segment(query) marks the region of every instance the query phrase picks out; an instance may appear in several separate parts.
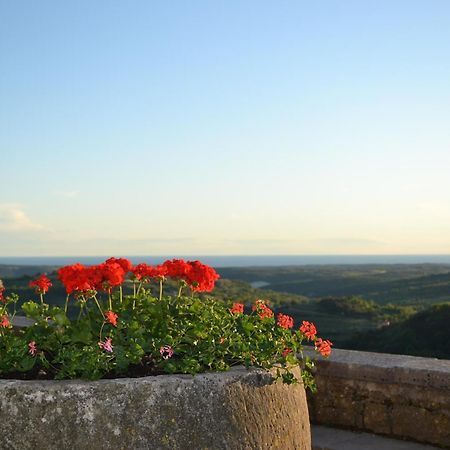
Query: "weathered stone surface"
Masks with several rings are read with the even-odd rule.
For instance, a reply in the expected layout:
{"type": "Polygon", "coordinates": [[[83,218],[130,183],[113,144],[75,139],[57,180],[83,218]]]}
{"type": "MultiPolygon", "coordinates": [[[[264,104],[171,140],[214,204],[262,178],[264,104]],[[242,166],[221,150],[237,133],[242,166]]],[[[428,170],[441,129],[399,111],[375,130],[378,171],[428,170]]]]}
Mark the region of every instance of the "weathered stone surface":
{"type": "Polygon", "coordinates": [[[236,368],[226,373],[202,374],[197,376],[169,375],[131,379],[101,380],[96,382],[72,381],[32,381],[0,380],[0,422],[1,448],[5,450],[64,450],[109,449],[138,450],[142,449],[169,450],[218,450],[261,449],[306,450],[311,448],[309,421],[305,392],[302,385],[286,385],[275,383],[271,375],[259,370],[248,371],[243,368],[236,368]]]}
{"type": "Polygon", "coordinates": [[[311,420],[315,423],[368,431],[400,438],[405,438],[450,448],[450,361],[407,356],[340,350],[335,350],[329,360],[317,359],[317,368],[316,379],[319,393],[309,396],[311,420]]]}

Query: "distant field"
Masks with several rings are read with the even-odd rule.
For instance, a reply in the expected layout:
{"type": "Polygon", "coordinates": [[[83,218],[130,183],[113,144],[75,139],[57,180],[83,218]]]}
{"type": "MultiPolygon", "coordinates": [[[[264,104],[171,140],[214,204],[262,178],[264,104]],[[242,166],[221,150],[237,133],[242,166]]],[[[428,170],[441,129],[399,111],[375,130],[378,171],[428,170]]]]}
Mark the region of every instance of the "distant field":
{"type": "Polygon", "coordinates": [[[26,265],[12,265],[0,264],[0,279],[17,278],[25,275],[32,276],[36,274],[45,273],[50,273],[56,270],[58,266],[26,265]]]}
{"type": "Polygon", "coordinates": [[[411,304],[431,304],[450,299],[450,264],[396,264],[394,265],[352,265],[306,266],[235,268],[227,268],[219,269],[219,273],[225,278],[250,282],[263,282],[268,283],[261,289],[268,289],[276,291],[300,295],[311,298],[319,298],[327,296],[343,296],[358,295],[382,303],[411,304]]]}

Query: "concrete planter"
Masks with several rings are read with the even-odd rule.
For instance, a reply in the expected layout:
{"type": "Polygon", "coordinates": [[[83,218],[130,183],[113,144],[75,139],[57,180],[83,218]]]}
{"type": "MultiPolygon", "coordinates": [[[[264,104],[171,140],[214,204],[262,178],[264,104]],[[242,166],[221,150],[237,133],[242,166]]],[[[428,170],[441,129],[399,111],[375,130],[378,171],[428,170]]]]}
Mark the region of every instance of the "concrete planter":
{"type": "Polygon", "coordinates": [[[261,449],[306,450],[311,448],[309,419],[305,393],[303,385],[286,385],[275,383],[271,375],[263,371],[235,368],[228,372],[196,375],[198,376],[172,375],[127,379],[103,380],[92,382],[78,381],[32,381],[0,380],[0,422],[1,448],[7,450],[43,449],[48,450],[98,450],[109,449],[138,450],[143,449],[166,450],[218,450],[261,449]]]}

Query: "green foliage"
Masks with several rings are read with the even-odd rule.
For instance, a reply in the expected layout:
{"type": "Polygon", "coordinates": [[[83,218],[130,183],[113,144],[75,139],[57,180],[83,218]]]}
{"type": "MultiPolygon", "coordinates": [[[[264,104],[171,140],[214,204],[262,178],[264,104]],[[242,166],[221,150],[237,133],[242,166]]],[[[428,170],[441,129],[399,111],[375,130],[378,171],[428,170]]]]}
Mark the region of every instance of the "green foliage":
{"type": "Polygon", "coordinates": [[[391,325],[387,325],[379,329],[370,331],[365,333],[358,333],[346,342],[346,348],[361,350],[378,351],[399,354],[406,354],[418,356],[443,358],[450,359],[450,348],[448,344],[450,340],[450,329],[448,325],[450,322],[450,303],[445,303],[432,306],[426,310],[412,315],[407,319],[391,325]]]}
{"type": "Polygon", "coordinates": [[[351,296],[349,297],[329,297],[321,299],[318,303],[319,308],[325,311],[340,314],[344,314],[356,316],[367,316],[372,317],[376,315],[377,311],[377,305],[373,301],[367,300],[357,296],[351,296]]]}
{"type": "Polygon", "coordinates": [[[79,309],[79,318],[71,319],[61,307],[28,301],[22,305],[22,311],[34,322],[31,326],[18,330],[7,327],[0,328],[0,376],[30,378],[39,377],[62,379],[73,378],[96,379],[104,377],[134,376],[167,373],[194,374],[207,371],[224,371],[235,365],[255,366],[269,370],[276,367],[277,377],[285,383],[297,382],[292,367],[302,364],[302,374],[305,387],[313,388],[313,380],[309,373],[311,365],[307,359],[299,361],[295,355],[301,353],[304,336],[299,330],[293,331],[278,326],[274,317],[261,319],[257,313],[249,310],[243,314],[230,312],[231,303],[217,300],[210,297],[173,296],[153,297],[148,290],[141,289],[138,295],[113,296],[112,301],[114,312],[118,317],[117,322],[106,319],[110,300],[82,297],[73,300],[79,309]],[[164,354],[163,349],[168,349],[174,354],[164,354]],[[285,349],[290,349],[290,353],[283,356],[285,349]],[[34,344],[36,351],[30,351],[34,344]]]}

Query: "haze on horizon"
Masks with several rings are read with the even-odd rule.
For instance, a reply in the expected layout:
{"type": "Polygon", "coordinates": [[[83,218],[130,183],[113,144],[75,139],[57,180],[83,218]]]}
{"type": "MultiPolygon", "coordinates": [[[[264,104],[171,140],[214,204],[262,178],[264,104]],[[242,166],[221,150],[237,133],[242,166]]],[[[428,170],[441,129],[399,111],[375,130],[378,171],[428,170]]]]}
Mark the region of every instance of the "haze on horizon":
{"type": "Polygon", "coordinates": [[[0,256],[90,255],[425,254],[450,254],[450,4],[447,0],[362,2],[330,0],[318,3],[302,1],[153,2],[48,2],[1,2],[0,7],[0,164],[0,256]]]}

